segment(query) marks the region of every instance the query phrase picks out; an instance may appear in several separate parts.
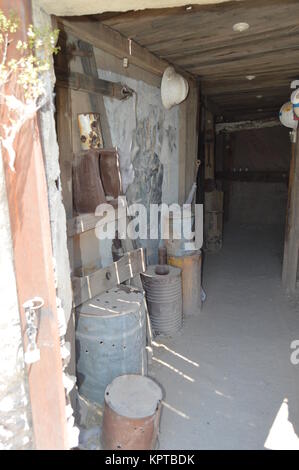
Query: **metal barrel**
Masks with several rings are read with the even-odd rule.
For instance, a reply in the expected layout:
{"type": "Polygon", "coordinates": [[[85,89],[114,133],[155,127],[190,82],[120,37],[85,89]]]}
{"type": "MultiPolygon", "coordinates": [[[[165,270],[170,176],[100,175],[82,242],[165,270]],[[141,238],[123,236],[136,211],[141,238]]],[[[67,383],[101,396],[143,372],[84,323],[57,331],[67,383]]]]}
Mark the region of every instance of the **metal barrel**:
{"type": "Polygon", "coordinates": [[[146,321],[143,294],[133,288],[126,286],[120,286],[109,290],[102,294],[82,304],[77,310],[76,333],[76,346],[77,380],[80,394],[92,401],[101,404],[103,403],[106,386],[116,377],[125,374],[147,374],[146,335],[146,321]]]}
{"type": "Polygon", "coordinates": [[[161,334],[170,335],[175,333],[181,329],[183,321],[182,310],[182,294],[181,271],[178,267],[153,265],[148,267],[147,271],[141,275],[144,288],[151,322],[155,334],[161,334]],[[161,270],[165,269],[163,275],[161,270]]]}
{"type": "Polygon", "coordinates": [[[150,378],[138,375],[123,375],[115,379],[107,388],[105,394],[105,403],[103,417],[101,440],[102,446],[104,450],[155,450],[159,429],[162,395],[162,391],[160,386],[150,378]]]}
{"type": "Polygon", "coordinates": [[[196,314],[200,312],[202,307],[201,292],[201,273],[202,261],[201,250],[182,256],[168,256],[168,263],[173,266],[178,267],[182,270],[182,284],[183,306],[183,312],[184,316],[196,314]]]}

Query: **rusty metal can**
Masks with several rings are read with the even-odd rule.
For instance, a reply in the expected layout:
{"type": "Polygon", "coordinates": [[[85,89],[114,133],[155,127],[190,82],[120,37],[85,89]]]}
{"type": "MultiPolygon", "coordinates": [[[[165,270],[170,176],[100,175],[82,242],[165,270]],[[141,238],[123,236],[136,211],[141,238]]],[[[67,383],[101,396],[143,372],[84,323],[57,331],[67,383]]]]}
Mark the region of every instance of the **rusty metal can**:
{"type": "Polygon", "coordinates": [[[107,386],[105,393],[105,400],[101,440],[102,446],[104,450],[153,450],[156,446],[159,429],[159,425],[161,409],[162,393],[161,387],[149,377],[131,374],[120,376],[114,379],[111,384],[107,386]]]}
{"type": "Polygon", "coordinates": [[[168,256],[168,264],[181,269],[182,273],[182,285],[183,307],[183,312],[184,316],[195,314],[200,312],[202,306],[201,293],[201,271],[202,263],[201,250],[182,256],[168,256]]]}

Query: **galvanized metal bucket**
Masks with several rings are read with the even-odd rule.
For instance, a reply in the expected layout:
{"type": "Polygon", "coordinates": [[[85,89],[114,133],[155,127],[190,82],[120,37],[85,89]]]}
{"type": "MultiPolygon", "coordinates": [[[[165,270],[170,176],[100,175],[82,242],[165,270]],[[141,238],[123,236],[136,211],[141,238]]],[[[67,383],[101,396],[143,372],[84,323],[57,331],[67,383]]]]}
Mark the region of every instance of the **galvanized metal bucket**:
{"type": "Polygon", "coordinates": [[[92,401],[102,404],[106,387],[115,377],[125,374],[147,374],[146,335],[146,321],[143,294],[136,289],[125,286],[118,286],[84,303],[77,309],[76,338],[77,379],[80,394],[92,401]]]}
{"type": "Polygon", "coordinates": [[[168,266],[165,267],[164,273],[161,272],[161,266],[157,265],[153,265],[148,267],[147,271],[141,275],[143,284],[145,290],[147,303],[151,322],[155,334],[172,335],[181,329],[183,323],[182,302],[182,294],[181,271],[179,268],[168,266]]]}

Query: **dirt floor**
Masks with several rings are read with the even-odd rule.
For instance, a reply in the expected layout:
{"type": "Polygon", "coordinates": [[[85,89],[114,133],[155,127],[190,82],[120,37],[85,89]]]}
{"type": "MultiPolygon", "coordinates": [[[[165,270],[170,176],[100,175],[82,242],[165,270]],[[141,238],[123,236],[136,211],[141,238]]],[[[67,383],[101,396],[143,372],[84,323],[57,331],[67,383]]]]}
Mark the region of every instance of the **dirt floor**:
{"type": "Polygon", "coordinates": [[[281,227],[236,227],[228,226],[225,231],[223,249],[217,254],[206,255],[204,262],[204,286],[207,296],[202,312],[186,319],[183,330],[173,338],[155,337],[154,361],[149,372],[164,388],[165,398],[161,422],[160,449],[254,449],[299,448],[299,365],[292,365],[290,358],[292,352],[290,345],[293,340],[299,340],[299,300],[287,298],[280,287],[283,240],[283,231],[281,227]]]}

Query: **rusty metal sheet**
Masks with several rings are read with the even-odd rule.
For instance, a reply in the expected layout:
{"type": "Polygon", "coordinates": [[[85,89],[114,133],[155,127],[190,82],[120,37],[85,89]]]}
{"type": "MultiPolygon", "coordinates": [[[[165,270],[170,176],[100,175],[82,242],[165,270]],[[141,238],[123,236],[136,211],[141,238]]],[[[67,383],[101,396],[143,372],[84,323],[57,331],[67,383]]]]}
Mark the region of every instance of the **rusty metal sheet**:
{"type": "Polygon", "coordinates": [[[106,202],[106,199],[99,171],[99,154],[97,150],[90,149],[76,155],[73,164],[73,194],[75,210],[80,214],[83,213],[94,213],[98,205],[106,202]]]}
{"type": "Polygon", "coordinates": [[[117,149],[99,149],[100,157],[100,172],[103,185],[106,196],[117,198],[122,192],[121,174],[120,172],[119,157],[117,149]]]}

